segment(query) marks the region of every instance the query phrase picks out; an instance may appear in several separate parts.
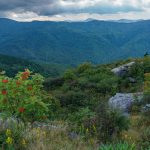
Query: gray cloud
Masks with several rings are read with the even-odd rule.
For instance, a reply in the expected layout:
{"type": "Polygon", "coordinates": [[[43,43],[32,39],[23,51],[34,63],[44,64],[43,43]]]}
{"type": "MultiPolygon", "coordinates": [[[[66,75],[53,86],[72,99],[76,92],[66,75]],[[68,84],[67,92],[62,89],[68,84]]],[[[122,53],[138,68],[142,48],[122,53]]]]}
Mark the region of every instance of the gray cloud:
{"type": "Polygon", "coordinates": [[[0,0],[0,11],[4,11],[5,12],[9,11],[18,12],[22,12],[29,11],[34,12],[39,14],[43,12],[44,13],[43,9],[44,10],[46,11],[49,10],[52,14],[52,12],[56,13],[55,10],[56,7],[54,6],[57,1],[58,0],[0,0]]]}
{"type": "Polygon", "coordinates": [[[72,13],[73,14],[85,13],[94,14],[111,14],[118,13],[123,12],[121,13],[136,12],[141,12],[145,10],[150,8],[150,0],[0,0],[0,17],[8,17],[14,14],[20,14],[29,13],[40,16],[49,16],[72,13]]]}
{"type": "Polygon", "coordinates": [[[0,10],[3,11],[12,11],[16,12],[31,11],[37,13],[37,14],[46,15],[58,14],[64,12],[71,12],[78,13],[82,12],[86,13],[86,12],[90,11],[90,13],[111,13],[111,11],[112,9],[112,12],[116,12],[121,11],[125,12],[130,11],[138,11],[142,9],[140,8],[136,8],[136,6],[133,6],[128,4],[120,6],[114,5],[113,6],[113,2],[115,2],[115,0],[105,0],[108,2],[104,2],[101,0],[59,0],[0,0],[0,10]]]}

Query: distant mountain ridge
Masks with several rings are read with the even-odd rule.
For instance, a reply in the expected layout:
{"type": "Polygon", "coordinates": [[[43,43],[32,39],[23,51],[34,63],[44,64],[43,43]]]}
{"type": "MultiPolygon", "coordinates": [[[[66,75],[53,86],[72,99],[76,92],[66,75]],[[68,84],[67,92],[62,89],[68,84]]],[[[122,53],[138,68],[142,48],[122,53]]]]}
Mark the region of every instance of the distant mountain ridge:
{"type": "Polygon", "coordinates": [[[112,20],[113,22],[124,23],[133,23],[142,21],[145,21],[141,19],[139,20],[133,20],[125,19],[122,19],[118,20],[112,20]]]}
{"type": "Polygon", "coordinates": [[[83,20],[72,21],[74,20],[67,20],[63,22],[84,22],[97,21],[101,21],[110,22],[123,23],[132,23],[136,22],[145,21],[141,19],[135,20],[126,19],[112,20],[101,20],[90,18],[83,20]]]}
{"type": "Polygon", "coordinates": [[[126,23],[122,22],[106,21],[91,20],[82,22],[60,22],[44,21],[22,22],[18,22],[10,19],[0,18],[0,53],[2,54],[9,55],[45,63],[51,63],[72,65],[76,65],[83,62],[88,61],[95,63],[108,63],[115,60],[128,58],[129,57],[139,57],[143,56],[146,52],[150,52],[150,20],[142,20],[135,22],[130,22],[126,23]]]}

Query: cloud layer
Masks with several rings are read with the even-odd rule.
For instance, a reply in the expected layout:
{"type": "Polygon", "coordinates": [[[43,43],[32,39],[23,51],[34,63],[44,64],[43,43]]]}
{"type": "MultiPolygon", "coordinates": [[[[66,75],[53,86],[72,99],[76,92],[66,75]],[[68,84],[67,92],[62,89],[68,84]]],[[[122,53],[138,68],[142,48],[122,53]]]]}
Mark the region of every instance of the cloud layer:
{"type": "Polygon", "coordinates": [[[81,19],[81,17],[86,18],[96,16],[101,19],[104,17],[107,18],[107,17],[115,15],[119,17],[126,15],[126,18],[130,18],[131,16],[135,18],[139,18],[143,19],[148,17],[147,14],[150,10],[150,0],[0,0],[0,17],[6,17],[18,20],[26,21],[27,20],[35,20],[33,19],[42,20],[49,20],[66,19],[64,18],[69,19],[69,16],[75,18],[79,17],[77,18],[81,19]]]}

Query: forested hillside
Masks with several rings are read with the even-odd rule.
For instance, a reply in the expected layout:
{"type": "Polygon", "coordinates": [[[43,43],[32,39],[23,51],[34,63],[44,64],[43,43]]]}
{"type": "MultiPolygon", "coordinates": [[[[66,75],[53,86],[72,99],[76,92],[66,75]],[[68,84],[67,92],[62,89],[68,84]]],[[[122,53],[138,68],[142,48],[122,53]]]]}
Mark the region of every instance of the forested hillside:
{"type": "MultiPolygon", "coordinates": [[[[77,111],[82,108],[86,106],[89,108],[94,109],[101,100],[105,100],[107,101],[109,97],[114,95],[117,93],[131,93],[142,92],[141,86],[143,85],[144,77],[144,68],[142,62],[143,59],[129,59],[125,61],[118,61],[111,64],[98,65],[94,65],[89,63],[85,63],[80,65],[76,68],[67,70],[64,74],[63,76],[51,79],[47,78],[44,83],[45,86],[47,90],[48,90],[55,95],[60,102],[63,107],[65,107],[72,112],[77,111]],[[136,64],[131,67],[130,71],[123,76],[118,76],[114,74],[111,70],[116,67],[127,63],[135,60],[136,64]],[[135,82],[130,81],[130,78],[134,78],[135,82]]],[[[148,65],[145,69],[147,68],[148,73],[150,64],[146,64],[148,65]]]]}
{"type": "Polygon", "coordinates": [[[7,76],[12,77],[14,77],[19,71],[23,71],[27,68],[31,70],[35,73],[39,73],[45,77],[49,76],[50,77],[55,77],[60,75],[65,69],[65,67],[59,65],[53,64],[42,64],[41,62],[41,64],[26,60],[27,59],[23,59],[15,57],[4,55],[0,54],[0,71],[5,71],[7,76]]]}
{"type": "Polygon", "coordinates": [[[74,65],[89,61],[93,63],[106,63],[114,61],[114,60],[123,59],[130,57],[138,57],[143,56],[146,52],[150,52],[150,42],[149,38],[150,32],[150,20],[144,21],[126,23],[118,22],[100,21],[94,20],[86,22],[50,22],[46,21],[40,22],[41,21],[25,22],[17,22],[12,20],[0,18],[0,53],[2,54],[11,55],[36,61],[41,61],[45,63],[50,63],[65,64],[74,65]]]}

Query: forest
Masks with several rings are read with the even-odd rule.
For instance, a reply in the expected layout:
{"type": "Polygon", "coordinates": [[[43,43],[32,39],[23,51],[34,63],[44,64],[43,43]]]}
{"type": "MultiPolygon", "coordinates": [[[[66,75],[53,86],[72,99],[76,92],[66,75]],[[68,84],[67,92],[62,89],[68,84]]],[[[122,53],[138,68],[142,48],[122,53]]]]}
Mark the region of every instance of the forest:
{"type": "Polygon", "coordinates": [[[54,64],[75,66],[87,61],[97,64],[106,63],[110,63],[116,60],[126,59],[129,57],[133,57],[135,58],[143,56],[145,52],[150,53],[150,42],[149,38],[150,30],[150,20],[144,20],[127,23],[120,22],[116,22],[109,20],[107,21],[93,20],[85,22],[70,22],[64,21],[60,22],[50,21],[42,21],[24,22],[20,22],[6,18],[0,18],[0,53],[6,55],[13,56],[30,60],[38,62],[50,63],[54,64]]]}

